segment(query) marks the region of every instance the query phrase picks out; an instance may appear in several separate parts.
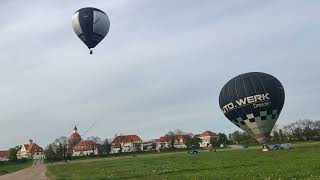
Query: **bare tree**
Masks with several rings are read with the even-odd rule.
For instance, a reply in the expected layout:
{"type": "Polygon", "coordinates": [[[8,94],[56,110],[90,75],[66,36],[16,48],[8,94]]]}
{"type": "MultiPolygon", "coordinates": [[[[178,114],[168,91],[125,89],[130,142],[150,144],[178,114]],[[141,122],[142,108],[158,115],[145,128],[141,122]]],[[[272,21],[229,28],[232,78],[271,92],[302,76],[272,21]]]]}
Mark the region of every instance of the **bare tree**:
{"type": "Polygon", "coordinates": [[[169,145],[173,148],[174,148],[175,140],[176,140],[176,136],[174,132],[170,131],[169,131],[166,136],[167,136],[169,145]]]}
{"type": "Polygon", "coordinates": [[[68,142],[68,138],[64,136],[62,136],[58,138],[54,141],[53,145],[54,143],[56,148],[57,146],[56,152],[58,155],[59,156],[63,159],[65,160],[66,159],[67,149],[68,142]]]}
{"type": "Polygon", "coordinates": [[[175,135],[185,135],[188,134],[179,129],[176,129],[174,132],[175,135]]]}
{"type": "Polygon", "coordinates": [[[112,143],[113,145],[119,148],[119,152],[120,154],[123,150],[123,148],[125,141],[125,137],[121,135],[116,137],[115,137],[112,143]]]}
{"type": "Polygon", "coordinates": [[[101,141],[100,137],[94,136],[89,137],[87,139],[88,141],[92,141],[96,143],[97,144],[101,144],[102,143],[102,139],[101,141]]]}

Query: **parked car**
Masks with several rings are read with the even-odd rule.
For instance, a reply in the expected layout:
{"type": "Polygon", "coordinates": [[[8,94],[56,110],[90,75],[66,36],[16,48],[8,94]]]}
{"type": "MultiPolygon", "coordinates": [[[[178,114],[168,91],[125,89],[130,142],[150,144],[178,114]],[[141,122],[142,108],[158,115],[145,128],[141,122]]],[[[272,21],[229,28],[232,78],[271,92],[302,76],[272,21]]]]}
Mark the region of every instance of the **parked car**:
{"type": "Polygon", "coordinates": [[[281,144],[274,144],[272,145],[271,146],[272,151],[273,150],[277,150],[281,149],[281,144]]]}
{"type": "Polygon", "coordinates": [[[292,148],[290,143],[285,143],[283,144],[277,144],[271,145],[271,149],[274,150],[284,150],[291,149],[292,148]]]}
{"type": "Polygon", "coordinates": [[[200,152],[200,150],[195,147],[197,146],[192,145],[191,149],[189,151],[188,149],[188,154],[199,154],[200,152]]]}
{"type": "Polygon", "coordinates": [[[281,144],[281,149],[287,150],[285,149],[291,149],[292,148],[290,143],[283,143],[285,144],[281,144]]]}
{"type": "Polygon", "coordinates": [[[188,154],[199,154],[200,152],[200,150],[198,149],[192,149],[188,151],[188,154]]]}

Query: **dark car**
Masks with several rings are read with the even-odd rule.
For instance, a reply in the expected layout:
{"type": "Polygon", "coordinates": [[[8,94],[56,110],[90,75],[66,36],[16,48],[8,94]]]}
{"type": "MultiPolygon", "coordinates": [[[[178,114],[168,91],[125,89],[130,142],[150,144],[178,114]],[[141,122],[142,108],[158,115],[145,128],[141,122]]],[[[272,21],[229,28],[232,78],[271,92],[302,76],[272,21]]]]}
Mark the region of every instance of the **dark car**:
{"type": "Polygon", "coordinates": [[[291,149],[292,148],[290,143],[285,143],[280,145],[281,149],[287,150],[285,149],[291,149]]]}
{"type": "Polygon", "coordinates": [[[281,145],[279,144],[273,144],[275,145],[271,145],[271,149],[273,150],[277,150],[281,149],[281,145]]]}
{"type": "Polygon", "coordinates": [[[188,154],[199,154],[200,152],[200,150],[198,149],[192,149],[188,151],[188,154]]]}

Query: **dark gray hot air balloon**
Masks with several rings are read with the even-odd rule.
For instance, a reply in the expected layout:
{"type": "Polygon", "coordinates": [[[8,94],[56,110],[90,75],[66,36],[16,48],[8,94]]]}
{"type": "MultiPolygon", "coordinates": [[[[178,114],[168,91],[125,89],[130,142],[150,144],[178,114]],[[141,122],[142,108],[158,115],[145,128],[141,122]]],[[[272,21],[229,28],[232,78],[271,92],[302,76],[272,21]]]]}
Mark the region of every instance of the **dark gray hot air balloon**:
{"type": "Polygon", "coordinates": [[[97,8],[87,7],[79,10],[75,12],[72,18],[72,27],[74,31],[77,35],[85,44],[90,50],[90,54],[92,54],[92,50],[91,49],[93,48],[104,39],[108,32],[110,27],[110,22],[108,17],[107,14],[97,8]]]}
{"type": "Polygon", "coordinates": [[[237,126],[239,127],[254,138],[261,143],[266,143],[284,105],[285,95],[284,89],[280,81],[271,75],[259,72],[251,72],[249,73],[242,74],[228,81],[222,89],[219,96],[219,100],[220,108],[228,119],[237,126]]]}

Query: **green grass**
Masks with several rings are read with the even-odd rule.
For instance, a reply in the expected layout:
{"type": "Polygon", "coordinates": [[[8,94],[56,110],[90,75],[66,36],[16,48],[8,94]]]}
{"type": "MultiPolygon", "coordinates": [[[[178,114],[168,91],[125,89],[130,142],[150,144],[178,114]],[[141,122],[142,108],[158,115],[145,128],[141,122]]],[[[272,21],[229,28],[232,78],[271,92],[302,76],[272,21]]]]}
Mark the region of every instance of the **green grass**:
{"type": "Polygon", "coordinates": [[[185,153],[170,153],[130,156],[82,161],[75,161],[69,164],[53,164],[47,166],[49,178],[58,179],[153,179],[223,179],[320,179],[320,142],[316,143],[300,143],[295,145],[295,149],[265,152],[261,152],[256,149],[239,150],[233,151],[203,152],[198,155],[189,155],[185,153]]]}
{"type": "Polygon", "coordinates": [[[26,160],[24,161],[12,161],[4,162],[0,162],[0,176],[5,174],[20,170],[25,168],[29,166],[31,166],[32,162],[33,161],[26,160]]]}

